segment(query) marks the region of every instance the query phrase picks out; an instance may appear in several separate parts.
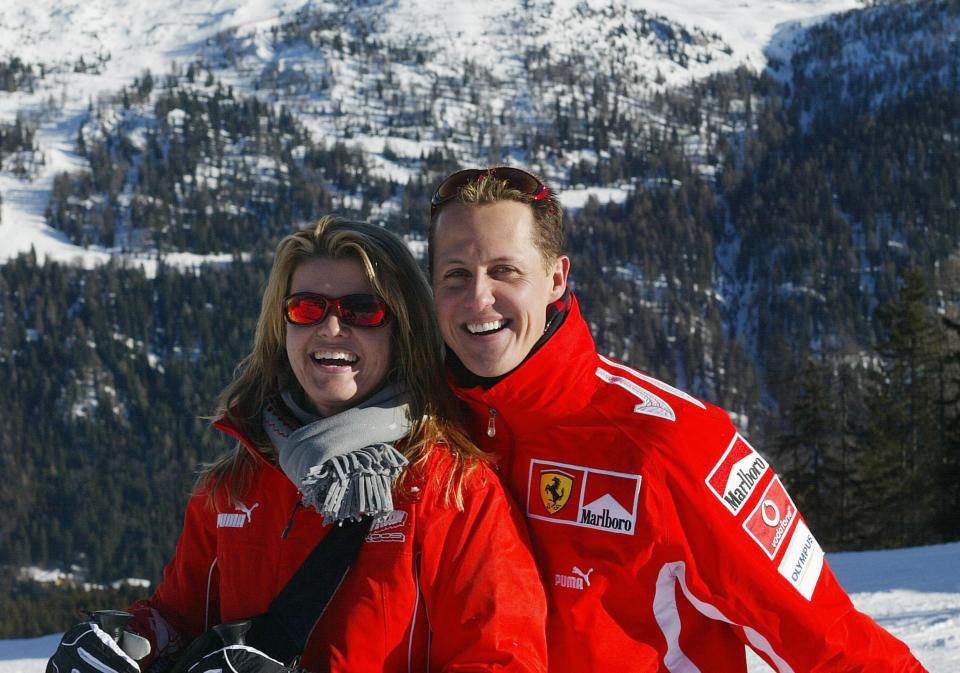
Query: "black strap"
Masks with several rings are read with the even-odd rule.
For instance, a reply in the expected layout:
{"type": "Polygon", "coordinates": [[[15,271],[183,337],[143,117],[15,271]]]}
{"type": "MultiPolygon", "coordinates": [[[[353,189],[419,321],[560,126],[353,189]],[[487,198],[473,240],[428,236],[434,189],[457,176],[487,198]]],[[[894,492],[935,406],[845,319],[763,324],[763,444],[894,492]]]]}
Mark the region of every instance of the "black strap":
{"type": "MultiPolygon", "coordinates": [[[[372,517],[364,517],[359,521],[348,521],[333,527],[316,546],[264,613],[254,617],[216,626],[194,639],[170,669],[170,673],[187,673],[188,669],[202,657],[226,645],[246,644],[285,664],[293,666],[300,657],[313,630],[351,567],[372,524],[372,517]]],[[[156,660],[148,671],[166,670],[167,666],[156,660]]]]}
{"type": "Polygon", "coordinates": [[[358,521],[347,521],[333,527],[317,545],[286,585],[271,603],[266,612],[253,618],[245,639],[247,644],[288,665],[301,655],[312,632],[351,567],[372,524],[372,517],[364,517],[358,521]]]}

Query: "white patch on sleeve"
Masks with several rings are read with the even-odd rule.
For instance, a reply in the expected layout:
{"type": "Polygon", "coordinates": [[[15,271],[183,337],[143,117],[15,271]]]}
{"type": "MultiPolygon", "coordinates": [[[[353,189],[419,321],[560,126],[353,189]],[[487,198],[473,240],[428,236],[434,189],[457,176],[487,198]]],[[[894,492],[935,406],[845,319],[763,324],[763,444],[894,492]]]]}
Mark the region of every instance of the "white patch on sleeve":
{"type": "Polygon", "coordinates": [[[676,421],[676,416],[671,406],[658,396],[651,392],[646,390],[627,378],[612,374],[603,369],[598,367],[595,374],[606,383],[620,386],[639,399],[641,403],[636,405],[633,409],[634,413],[648,415],[672,421],[676,421]]]}
{"type": "Polygon", "coordinates": [[[703,402],[689,394],[666,383],[622,364],[611,360],[598,353],[599,358],[608,365],[628,372],[640,379],[660,389],[699,407],[705,410],[706,406],[703,402]]]}
{"type": "Polygon", "coordinates": [[[809,602],[811,598],[822,571],[824,560],[824,552],[804,522],[800,520],[796,526],[787,548],[786,552],[779,565],[778,570],[809,602]]]}

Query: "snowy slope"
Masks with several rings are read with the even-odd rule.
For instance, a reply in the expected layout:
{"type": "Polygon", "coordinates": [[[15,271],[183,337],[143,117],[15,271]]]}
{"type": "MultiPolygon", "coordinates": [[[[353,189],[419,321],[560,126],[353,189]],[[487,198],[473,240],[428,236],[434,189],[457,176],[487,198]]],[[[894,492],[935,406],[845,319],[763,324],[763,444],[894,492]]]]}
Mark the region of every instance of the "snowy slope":
{"type": "MultiPolygon", "coordinates": [[[[45,224],[44,213],[55,174],[83,167],[74,150],[77,132],[91,102],[113,94],[147,69],[162,76],[173,64],[208,57],[226,42],[236,59],[220,76],[248,92],[264,73],[292,71],[317,65],[318,53],[298,54],[273,45],[270,30],[289,21],[300,8],[344,13],[343,4],[292,0],[174,0],[166,4],[143,0],[5,0],[0,5],[0,62],[15,57],[45,72],[31,91],[0,92],[0,121],[11,122],[20,114],[38,121],[39,160],[25,179],[0,170],[0,262],[34,247],[39,256],[92,265],[118,254],[118,250],[79,248],[45,224]]],[[[621,64],[649,86],[670,87],[744,64],[757,70],[765,65],[764,50],[780,53],[771,41],[786,24],[810,22],[861,5],[857,0],[748,0],[734,4],[701,0],[583,0],[535,1],[522,11],[520,0],[438,4],[423,0],[359,3],[342,16],[365,25],[388,46],[410,44],[427,50],[427,61],[397,72],[408,78],[428,78],[454,64],[458,69],[468,62],[490,71],[503,87],[503,106],[523,105],[522,97],[510,96],[510,81],[523,93],[522,53],[524,48],[543,47],[556,56],[569,55],[574,62],[612,63],[626,51],[610,34],[640,17],[651,19],[655,30],[642,38],[629,38],[628,61],[621,64]],[[680,29],[689,39],[690,61],[663,52],[657,41],[660,28],[670,34],[680,29]],[[662,26],[658,16],[674,23],[662,26]]],[[[340,76],[336,95],[348,102],[361,95],[365,73],[354,73],[349,59],[327,65],[340,76]]],[[[373,153],[382,153],[389,134],[375,130],[351,141],[373,153]]],[[[414,143],[390,136],[391,151],[414,157],[431,142],[414,143]]],[[[320,118],[305,120],[318,137],[338,137],[339,129],[320,118]]],[[[378,159],[382,172],[402,181],[402,167],[378,159]]],[[[450,124],[469,109],[446,110],[450,124]]],[[[202,259],[186,255],[179,263],[192,264],[202,259]]],[[[285,91],[265,91],[283,98],[285,91]]]]}
{"type": "MultiPolygon", "coordinates": [[[[829,562],[843,585],[850,593],[857,607],[870,615],[885,628],[908,644],[919,660],[933,673],[955,673],[960,654],[960,542],[951,544],[889,551],[836,553],[829,556],[829,562]]],[[[47,658],[59,641],[59,633],[34,639],[0,641],[0,673],[42,673],[47,658]]],[[[762,661],[750,653],[750,673],[762,673],[770,670],[762,661]]]]}

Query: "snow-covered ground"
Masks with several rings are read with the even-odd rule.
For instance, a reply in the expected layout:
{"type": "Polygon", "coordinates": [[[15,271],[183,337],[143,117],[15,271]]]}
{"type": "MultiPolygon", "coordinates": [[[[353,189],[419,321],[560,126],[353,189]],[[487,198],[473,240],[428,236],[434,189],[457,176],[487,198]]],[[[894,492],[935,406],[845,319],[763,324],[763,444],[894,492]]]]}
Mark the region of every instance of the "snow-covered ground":
{"type": "MultiPolygon", "coordinates": [[[[829,563],[858,608],[870,615],[883,627],[908,644],[916,656],[931,673],[955,673],[960,663],[960,542],[949,544],[889,551],[836,553],[829,555],[829,563]]],[[[38,638],[0,641],[0,673],[42,673],[47,659],[59,642],[60,633],[38,638]]],[[[750,653],[750,673],[763,673],[771,670],[758,658],[750,653]]]]}

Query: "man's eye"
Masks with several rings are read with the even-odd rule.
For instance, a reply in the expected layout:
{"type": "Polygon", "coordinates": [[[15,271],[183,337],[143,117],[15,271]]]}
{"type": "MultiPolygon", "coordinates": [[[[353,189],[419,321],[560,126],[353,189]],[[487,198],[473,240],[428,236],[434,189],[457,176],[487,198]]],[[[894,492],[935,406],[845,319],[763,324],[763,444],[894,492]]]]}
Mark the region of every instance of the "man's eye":
{"type": "Polygon", "coordinates": [[[517,273],[517,269],[513,267],[509,266],[497,266],[491,269],[491,274],[496,275],[507,275],[517,273]]]}
{"type": "Polygon", "coordinates": [[[453,269],[448,271],[443,274],[443,279],[448,280],[455,280],[462,279],[467,277],[467,272],[462,269],[453,269]]]}

